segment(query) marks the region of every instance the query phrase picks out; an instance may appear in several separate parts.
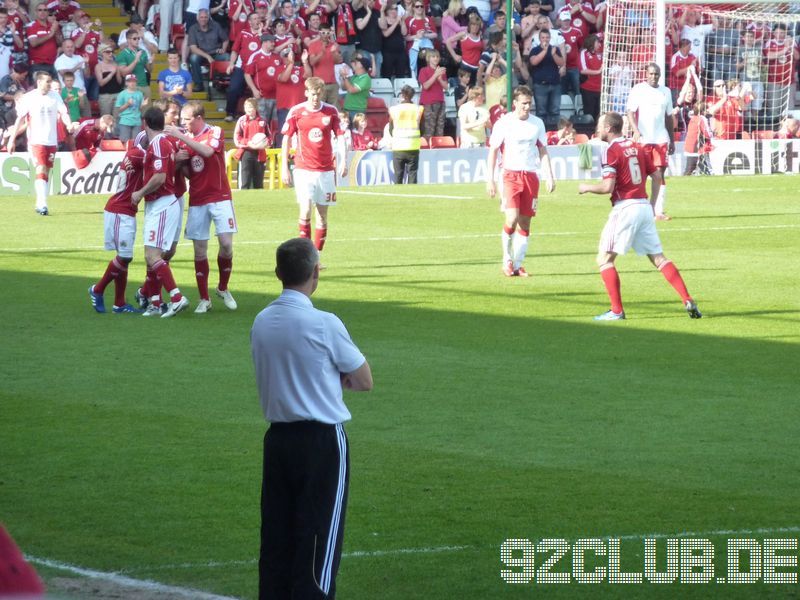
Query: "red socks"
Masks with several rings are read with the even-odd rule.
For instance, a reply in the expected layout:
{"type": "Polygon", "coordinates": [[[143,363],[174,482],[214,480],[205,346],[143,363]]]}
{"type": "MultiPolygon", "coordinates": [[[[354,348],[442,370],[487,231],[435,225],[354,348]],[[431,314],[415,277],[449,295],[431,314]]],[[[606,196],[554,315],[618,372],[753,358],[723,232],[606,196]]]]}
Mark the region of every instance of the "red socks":
{"type": "Polygon", "coordinates": [[[120,307],[126,305],[126,290],[128,273],[127,264],[121,261],[120,262],[120,268],[118,274],[114,280],[115,288],[115,298],[114,305],[120,307]]]}
{"type": "Polygon", "coordinates": [[[177,302],[182,299],[182,295],[177,287],[168,263],[163,260],[159,260],[154,264],[152,268],[161,284],[167,291],[170,294],[172,302],[177,302]]]}
{"type": "Polygon", "coordinates": [[[223,257],[218,255],[217,261],[219,272],[219,282],[218,289],[223,292],[227,289],[232,270],[232,257],[223,257]]]}
{"type": "Polygon", "coordinates": [[[299,237],[304,238],[311,238],[311,228],[310,221],[300,220],[298,224],[299,228],[299,237]]]}
{"type": "Polygon", "coordinates": [[[611,310],[618,314],[624,311],[623,310],[621,296],[621,285],[619,276],[615,267],[612,265],[606,268],[601,269],[600,273],[604,283],[611,302],[611,310]]]}
{"type": "Polygon", "coordinates": [[[671,261],[668,260],[660,265],[659,270],[665,278],[680,296],[682,301],[685,302],[691,299],[681,275],[678,270],[671,261]]]}
{"type": "Polygon", "coordinates": [[[325,244],[327,233],[327,228],[316,228],[314,238],[314,245],[318,251],[322,251],[325,244]]]}
{"type": "Polygon", "coordinates": [[[102,295],[109,284],[119,276],[121,270],[127,270],[123,262],[119,260],[119,257],[114,257],[108,264],[104,274],[99,282],[94,285],[94,291],[97,293],[102,295]]]}
{"type": "Polygon", "coordinates": [[[194,264],[195,266],[195,272],[198,290],[201,299],[205,300],[209,300],[208,287],[208,280],[210,268],[207,258],[200,260],[195,260],[194,264]]]}

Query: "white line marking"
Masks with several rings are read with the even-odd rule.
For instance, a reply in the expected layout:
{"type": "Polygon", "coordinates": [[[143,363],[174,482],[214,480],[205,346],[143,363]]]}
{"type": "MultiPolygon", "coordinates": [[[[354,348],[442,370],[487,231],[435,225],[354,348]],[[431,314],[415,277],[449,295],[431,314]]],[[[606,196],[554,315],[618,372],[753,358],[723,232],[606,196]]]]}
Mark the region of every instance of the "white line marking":
{"type": "Polygon", "coordinates": [[[390,197],[395,199],[410,198],[437,199],[471,200],[476,200],[476,197],[459,195],[461,196],[430,194],[405,194],[378,192],[358,191],[344,190],[338,193],[340,196],[349,194],[373,196],[390,197]]]}
{"type": "MultiPolygon", "coordinates": [[[[387,242],[400,241],[434,241],[491,238],[497,237],[497,233],[485,233],[481,234],[468,234],[433,236],[406,236],[384,237],[346,238],[337,238],[337,243],[387,242]]],[[[777,224],[774,225],[736,226],[714,227],[671,227],[660,230],[659,234],[667,234],[677,232],[733,231],[785,229],[795,229],[800,228],[800,224],[777,224]]],[[[103,250],[103,246],[95,245],[88,246],[69,246],[14,248],[0,248],[0,254],[21,254],[37,252],[96,251],[103,250]]],[[[598,231],[589,231],[539,232],[535,233],[535,237],[543,237],[596,236],[598,231]]],[[[244,240],[236,241],[237,245],[277,245],[286,240],[244,240]]],[[[178,247],[189,247],[192,243],[185,241],[178,243],[178,247]]]]}
{"type": "MultiPolygon", "coordinates": [[[[625,540],[643,540],[647,538],[663,539],[668,538],[699,538],[723,536],[750,536],[793,533],[800,533],[800,526],[730,530],[718,530],[701,532],[695,531],[683,531],[675,533],[659,533],[595,536],[586,536],[604,540],[614,539],[625,540]]],[[[367,558],[400,555],[426,554],[456,552],[483,549],[479,546],[467,545],[447,545],[447,546],[413,548],[404,548],[389,550],[367,551],[355,551],[343,553],[342,558],[367,558]]],[[[186,563],[148,567],[144,566],[133,569],[128,569],[121,571],[129,573],[144,571],[150,572],[154,571],[188,569],[211,568],[225,568],[235,566],[245,566],[258,563],[256,559],[228,561],[210,561],[199,563],[186,563]]],[[[500,548],[492,545],[487,548],[500,548]]]]}
{"type": "Polygon", "coordinates": [[[238,600],[233,597],[217,595],[193,589],[167,585],[152,581],[135,579],[116,573],[103,572],[84,568],[53,560],[25,555],[25,559],[29,562],[58,570],[70,572],[87,578],[103,580],[120,586],[139,589],[172,594],[176,596],[188,598],[195,600],[238,600]]]}

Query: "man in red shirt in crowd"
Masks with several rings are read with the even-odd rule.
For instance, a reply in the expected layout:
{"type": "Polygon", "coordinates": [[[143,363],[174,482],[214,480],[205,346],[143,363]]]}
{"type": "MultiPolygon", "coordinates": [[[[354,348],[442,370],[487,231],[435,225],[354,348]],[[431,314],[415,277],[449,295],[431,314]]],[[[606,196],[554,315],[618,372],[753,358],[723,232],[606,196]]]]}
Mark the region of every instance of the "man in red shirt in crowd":
{"type": "Polygon", "coordinates": [[[728,82],[732,88],[728,89],[729,85],[722,80],[715,80],[714,85],[714,95],[706,98],[707,111],[713,118],[713,129],[715,138],[722,140],[740,139],[743,129],[743,111],[746,105],[747,96],[743,92],[737,80],[732,80],[728,82]]]}
{"type": "Polygon", "coordinates": [[[36,20],[32,21],[25,29],[25,33],[29,46],[30,75],[33,79],[35,71],[47,71],[54,80],[58,78],[54,65],[62,39],[59,23],[54,16],[50,16],[47,6],[43,3],[36,6],[36,20]]]}
{"type": "Polygon", "coordinates": [[[85,59],[88,69],[85,78],[86,92],[90,101],[97,101],[99,94],[99,86],[93,72],[98,62],[98,49],[102,39],[102,25],[98,19],[93,25],[87,12],[79,11],[76,15],[78,26],[70,35],[75,45],[75,51],[85,59]]]}
{"type": "Polygon", "coordinates": [[[617,113],[609,112],[600,117],[597,126],[598,137],[609,144],[602,156],[602,182],[594,184],[580,183],[579,193],[611,194],[612,210],[601,237],[597,259],[601,275],[611,302],[611,309],[595,318],[600,321],[622,320],[626,318],[621,299],[620,280],[615,265],[615,258],[632,248],[639,254],[645,254],[680,296],[686,310],[691,318],[698,319],[702,317],[696,303],[689,294],[678,270],[673,263],[664,256],[660,240],[653,219],[653,207],[661,182],[661,173],[641,146],[622,136],[623,117],[617,113]],[[647,196],[646,181],[648,175],[651,179],[650,201],[647,196]]]}
{"type": "Polygon", "coordinates": [[[165,132],[185,145],[177,154],[177,160],[188,160],[189,196],[189,206],[184,237],[193,241],[196,279],[200,297],[195,313],[205,313],[211,310],[212,306],[208,290],[208,280],[210,269],[208,259],[208,241],[210,237],[210,226],[213,221],[219,245],[217,260],[219,272],[219,283],[215,291],[229,310],[237,310],[237,304],[228,288],[232,269],[233,247],[233,234],[238,232],[226,170],[224,132],[220,127],[208,125],[205,121],[203,103],[191,100],[181,110],[181,121],[186,133],[174,126],[165,126],[165,132]]]}
{"type": "Polygon", "coordinates": [[[314,76],[318,77],[324,81],[325,85],[322,99],[325,103],[336,105],[339,99],[339,87],[336,81],[334,70],[335,66],[343,61],[339,46],[334,39],[332,29],[329,24],[322,24],[320,28],[319,37],[308,45],[309,62],[312,67],[314,76]]]}
{"type": "Polygon", "coordinates": [[[238,102],[245,87],[245,67],[253,53],[259,50],[261,44],[262,24],[257,14],[253,12],[248,17],[248,27],[240,31],[236,38],[234,39],[227,72],[231,76],[226,95],[226,121],[231,122],[235,119],[238,102]]]}
{"type": "Polygon", "coordinates": [[[564,10],[560,13],[561,23],[559,33],[564,41],[564,46],[562,50],[565,58],[566,74],[561,77],[561,93],[569,95],[575,105],[575,96],[580,92],[580,52],[583,46],[584,38],[585,37],[581,30],[573,26],[568,15],[564,14],[564,10]]]}
{"type": "Polygon", "coordinates": [[[147,267],[156,275],[152,281],[149,277],[146,293],[151,302],[142,316],[159,315],[163,318],[169,318],[189,307],[189,300],[181,294],[168,263],[161,255],[170,249],[180,227],[182,217],[178,200],[175,194],[175,147],[164,133],[164,111],[151,106],[144,114],[143,120],[149,142],[144,161],[142,187],[134,191],[130,197],[135,205],[145,199],[145,215],[143,232],[147,267]],[[172,300],[162,315],[160,290],[163,285],[172,300]]]}
{"type": "Polygon", "coordinates": [[[250,56],[245,67],[245,81],[252,91],[254,97],[258,103],[258,113],[269,125],[276,117],[276,84],[278,73],[282,72],[284,64],[282,59],[274,50],[275,38],[273,34],[263,33],[261,37],[261,48],[250,56]]]}
{"type": "Polygon", "coordinates": [[[302,66],[295,64],[295,54],[291,50],[282,52],[282,57],[284,64],[276,79],[276,100],[278,128],[281,133],[276,143],[281,144],[283,125],[291,107],[301,103],[306,96],[306,90],[305,81],[312,76],[312,70],[308,60],[308,52],[304,50],[301,56],[302,66]]]}
{"type": "Polygon", "coordinates": [[[687,39],[681,39],[679,44],[678,51],[672,57],[670,64],[668,79],[668,86],[672,94],[673,104],[676,104],[679,93],[685,82],[690,67],[694,65],[696,72],[699,68],[696,56],[691,51],[691,41],[687,39]]]}
{"type": "MultiPolygon", "coordinates": [[[[136,228],[136,216],[139,206],[132,202],[132,195],[135,190],[140,188],[142,184],[145,149],[140,145],[135,143],[127,151],[121,163],[118,174],[116,191],[109,199],[105,207],[104,214],[105,250],[116,250],[116,256],[109,262],[101,279],[89,288],[89,295],[93,308],[99,313],[106,313],[103,295],[107,286],[113,281],[115,288],[115,298],[112,312],[116,314],[141,312],[125,301],[128,272],[128,265],[132,262],[136,228]]],[[[147,136],[138,136],[136,141],[146,147],[147,143],[147,136]]]]}
{"type": "Polygon", "coordinates": [[[763,52],[763,65],[766,71],[765,98],[764,104],[766,111],[766,116],[777,118],[783,113],[788,105],[786,100],[791,82],[793,62],[798,60],[800,56],[792,38],[787,35],[786,24],[778,23],[774,25],[771,38],[764,43],[763,52]]]}
{"type": "Polygon", "coordinates": [[[282,131],[282,177],[285,184],[290,186],[294,180],[296,198],[299,205],[299,223],[300,237],[311,238],[311,210],[313,204],[316,215],[316,225],[313,243],[319,252],[323,249],[327,235],[327,208],[336,204],[335,166],[339,167],[339,175],[344,178],[347,173],[343,132],[336,107],[323,103],[321,99],[325,83],[317,77],[310,77],[304,84],[307,101],[293,106],[289,112],[282,131]],[[294,172],[290,171],[288,164],[289,142],[297,133],[297,145],[294,162],[294,172]],[[333,150],[334,137],[336,141],[336,159],[333,150]]]}

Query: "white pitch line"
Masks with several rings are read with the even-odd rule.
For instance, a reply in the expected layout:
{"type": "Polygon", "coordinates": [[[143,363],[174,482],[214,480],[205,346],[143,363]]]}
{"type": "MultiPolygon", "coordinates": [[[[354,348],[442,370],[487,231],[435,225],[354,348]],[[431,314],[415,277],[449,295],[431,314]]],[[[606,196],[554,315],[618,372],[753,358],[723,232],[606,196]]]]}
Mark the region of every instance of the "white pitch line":
{"type": "Polygon", "coordinates": [[[344,190],[338,193],[341,195],[350,195],[348,194],[388,197],[397,199],[408,198],[439,199],[472,200],[479,199],[471,196],[434,195],[424,194],[401,194],[381,192],[355,191],[344,190]]]}
{"type": "MultiPolygon", "coordinates": [[[[469,234],[430,236],[404,236],[384,237],[338,238],[336,243],[391,242],[414,241],[440,241],[470,239],[495,238],[497,233],[487,233],[483,234],[469,234]]],[[[795,229],[800,228],[800,224],[777,224],[771,225],[709,227],[671,227],[660,230],[660,234],[665,234],[677,232],[734,231],[768,230],[775,229],[795,229]]],[[[89,251],[104,250],[103,246],[90,245],[92,246],[8,248],[0,248],[0,254],[21,254],[34,252],[81,251],[89,251]]],[[[566,231],[562,232],[537,232],[535,237],[542,237],[597,236],[597,231],[566,231]]],[[[286,240],[243,240],[237,241],[237,245],[277,245],[286,240]]],[[[181,247],[188,247],[191,242],[183,241],[177,244],[181,247]]]]}
{"type": "Polygon", "coordinates": [[[189,588],[167,585],[148,580],[139,580],[122,575],[118,573],[97,571],[96,570],[79,567],[58,561],[26,555],[25,559],[29,562],[62,571],[70,572],[88,578],[106,581],[120,586],[156,592],[167,593],[195,600],[238,600],[233,597],[213,594],[189,588]]]}

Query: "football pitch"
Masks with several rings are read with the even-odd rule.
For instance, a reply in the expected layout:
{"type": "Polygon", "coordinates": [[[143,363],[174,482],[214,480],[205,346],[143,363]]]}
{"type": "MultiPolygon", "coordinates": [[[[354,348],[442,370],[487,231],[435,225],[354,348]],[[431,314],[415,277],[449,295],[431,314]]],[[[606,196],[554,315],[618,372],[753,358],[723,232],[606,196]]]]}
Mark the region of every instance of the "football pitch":
{"type": "MultiPolygon", "coordinates": [[[[691,321],[673,290],[645,258],[630,254],[618,260],[627,322],[592,322],[609,304],[593,259],[610,204],[605,196],[577,196],[577,182],[560,182],[555,194],[541,196],[526,264],[532,278],[503,278],[500,251],[501,214],[480,185],[341,188],[331,219],[315,306],[339,314],[372,366],[376,386],[370,394],[347,394],[352,471],[343,559],[336,587],[342,599],[647,598],[798,597],[798,584],[725,584],[728,539],[800,539],[800,383],[800,304],[797,257],[800,246],[800,200],[797,177],[674,178],[668,181],[668,211],[675,219],[658,225],[666,255],[677,265],[705,317],[691,321]],[[667,538],[710,540],[715,570],[709,584],[688,585],[682,572],[672,584],[611,585],[575,582],[576,539],[599,538],[599,552],[585,552],[585,571],[608,568],[611,539],[620,539],[621,571],[643,573],[647,537],[656,539],[658,571],[668,571],[667,538]],[[501,562],[501,546],[509,538],[531,541],[508,562],[529,560],[526,567],[501,562]],[[544,538],[565,540],[570,550],[548,565],[544,538]],[[508,584],[501,571],[530,574],[528,583],[508,584]],[[564,573],[570,584],[544,585],[547,573],[564,573]]],[[[2,197],[0,233],[0,519],[46,581],[102,581],[121,586],[123,598],[148,589],[164,598],[256,597],[262,437],[266,428],[256,396],[248,334],[255,315],[281,291],[273,273],[275,247],[297,232],[293,191],[234,192],[238,223],[231,289],[240,307],[231,313],[216,299],[212,313],[198,316],[191,247],[183,241],[172,263],[177,282],[193,303],[188,311],[168,320],[95,313],[86,294],[113,254],[102,250],[102,197],[51,197],[51,217],[36,216],[32,197],[2,197]]],[[[128,300],[145,273],[139,247],[130,268],[128,300]]],[[[777,552],[789,563],[776,572],[799,573],[797,546],[777,552]]],[[[752,551],[740,567],[753,573],[752,551]]]]}

